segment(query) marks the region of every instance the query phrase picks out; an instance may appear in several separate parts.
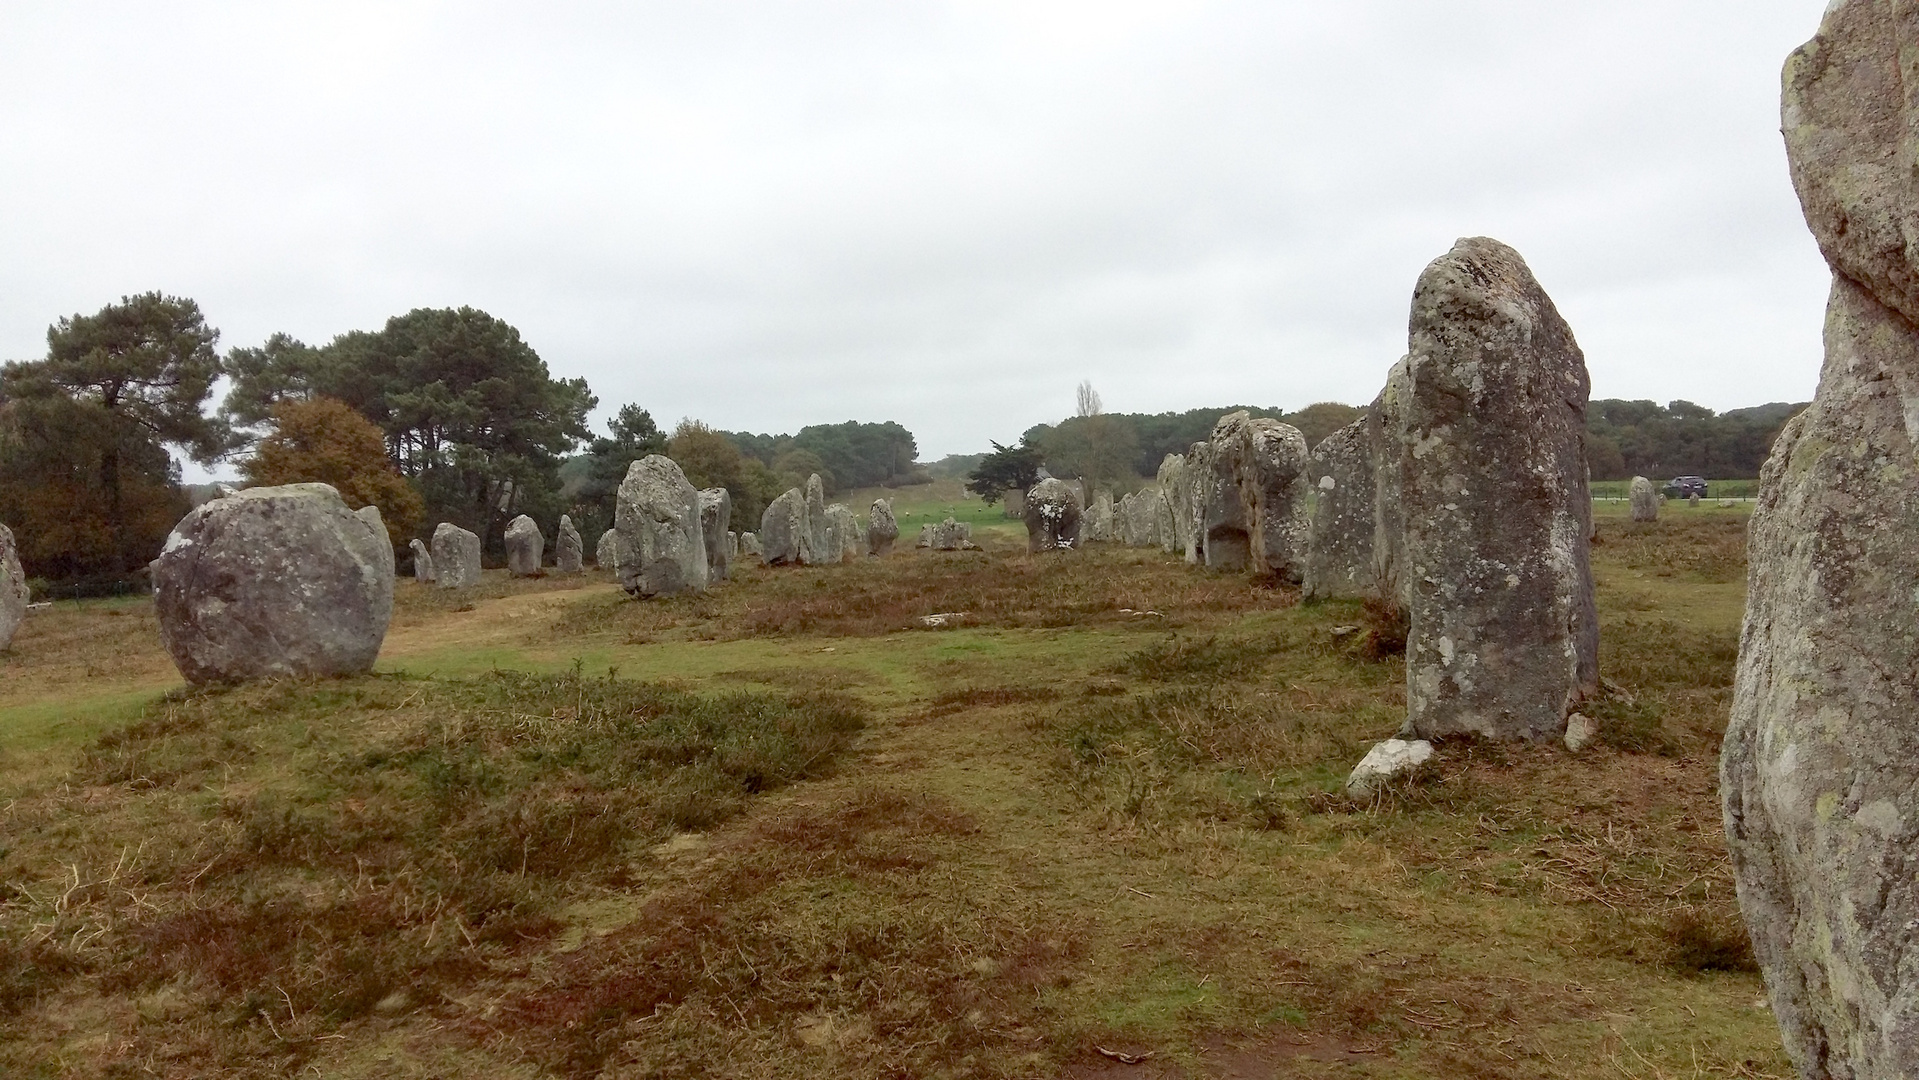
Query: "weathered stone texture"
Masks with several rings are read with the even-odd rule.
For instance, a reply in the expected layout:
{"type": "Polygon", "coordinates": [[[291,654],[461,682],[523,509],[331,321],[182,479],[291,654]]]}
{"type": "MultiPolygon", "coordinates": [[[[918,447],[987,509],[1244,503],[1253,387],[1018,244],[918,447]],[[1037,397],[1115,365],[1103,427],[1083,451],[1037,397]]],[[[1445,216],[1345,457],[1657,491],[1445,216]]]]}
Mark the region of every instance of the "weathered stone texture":
{"type": "Polygon", "coordinates": [[[1110,542],[1115,540],[1115,509],[1111,493],[1102,491],[1094,497],[1084,516],[1082,531],[1085,540],[1100,542],[1110,542]]]}
{"type": "Polygon", "coordinates": [[[18,558],[16,542],[10,529],[0,524],[0,651],[8,648],[25,615],[30,595],[23,569],[18,558]]]}
{"type": "Polygon", "coordinates": [[[541,573],[544,550],[544,537],[537,525],[530,516],[522,514],[514,518],[507,526],[504,533],[504,539],[509,573],[513,576],[536,576],[541,573]]]}
{"type": "Polygon", "coordinates": [[[1080,538],[1082,509],[1078,495],[1068,484],[1055,478],[1048,478],[1034,485],[1026,494],[1024,522],[1027,530],[1029,553],[1076,547],[1080,538]]]}
{"type": "Polygon", "coordinates": [[[732,515],[732,501],[730,492],[723,486],[698,491],[702,539],[706,548],[707,575],[709,581],[726,580],[729,575],[730,555],[727,527],[732,515]]]}
{"type": "Polygon", "coordinates": [[[811,474],[805,484],[806,535],[808,543],[802,548],[801,561],[807,564],[838,562],[838,550],[829,544],[827,534],[828,522],[825,510],[823,483],[818,474],[811,474]]]}
{"type": "Polygon", "coordinates": [[[1423,271],[1412,298],[1402,466],[1405,571],[1411,575],[1407,667],[1410,729],[1422,739],[1469,733],[1500,739],[1560,739],[1568,713],[1597,685],[1597,626],[1588,545],[1591,506],[1585,478],[1584,435],[1589,382],[1582,354],[1569,328],[1517,252],[1491,239],[1465,239],[1423,271]]]}
{"type": "Polygon", "coordinates": [[[615,527],[619,535],[618,573],[622,586],[630,595],[644,598],[702,591],[708,580],[707,548],[702,534],[700,496],[672,459],[656,454],[631,463],[617,495],[615,527]]]}
{"type": "Polygon", "coordinates": [[[748,556],[758,558],[762,556],[762,547],[757,534],[750,532],[740,533],[740,552],[742,556],[748,556]]]}
{"type": "Polygon", "coordinates": [[[1159,489],[1159,504],[1155,510],[1159,523],[1159,538],[1162,549],[1169,554],[1189,551],[1189,536],[1192,531],[1189,490],[1186,478],[1186,459],[1183,455],[1169,454],[1163,459],[1157,474],[1159,489]]]}
{"type": "Polygon", "coordinates": [[[443,521],[436,528],[432,541],[432,558],[437,584],[443,588],[467,587],[479,583],[482,569],[482,545],[478,534],[443,521]]]}
{"type": "Polygon", "coordinates": [[[1401,358],[1391,369],[1381,391],[1369,408],[1366,417],[1366,438],[1372,454],[1375,470],[1375,522],[1373,546],[1373,582],[1382,596],[1396,595],[1401,605],[1410,607],[1412,577],[1404,569],[1404,530],[1403,479],[1405,469],[1407,409],[1410,395],[1408,358],[1401,358]]]}
{"type": "Polygon", "coordinates": [[[569,515],[562,514],[555,538],[555,565],[558,572],[570,574],[584,572],[584,546],[582,537],[569,515]]]}
{"type": "Polygon", "coordinates": [[[1919,1075],[1919,712],[1919,433],[1919,183],[1911,165],[1919,151],[1919,83],[1910,58],[1919,53],[1919,12],[1888,0],[1842,0],[1829,6],[1819,33],[1786,62],[1782,122],[1792,174],[1809,225],[1834,274],[1825,321],[1825,360],[1813,404],[1787,424],[1773,445],[1749,528],[1748,601],[1720,774],[1724,816],[1739,899],[1787,1051],[1807,1080],[1882,1080],[1919,1075]]]}
{"type": "Polygon", "coordinates": [[[947,551],[975,549],[976,545],[972,542],[970,524],[957,521],[950,517],[940,523],[923,525],[916,546],[938,551],[947,551]]]}
{"type": "Polygon", "coordinates": [[[869,521],[867,531],[869,553],[875,556],[890,555],[900,532],[890,499],[876,499],[869,510],[869,521]]]}
{"type": "Polygon", "coordinates": [[[596,543],[595,556],[595,566],[603,570],[616,570],[618,561],[618,533],[616,529],[606,529],[596,543]]]}
{"type": "Polygon", "coordinates": [[[1253,571],[1292,583],[1301,582],[1309,527],[1309,510],[1307,470],[1309,452],[1303,436],[1295,427],[1269,418],[1253,419],[1233,435],[1240,442],[1238,483],[1244,516],[1250,525],[1250,552],[1253,571]]]}
{"type": "Polygon", "coordinates": [[[390,620],[394,587],[393,550],[385,531],[353,513],[332,487],[321,483],[254,488],[204,504],[181,519],[151,567],[161,636],[179,671],[191,683],[232,682],[278,676],[345,675],[371,670],[390,620]]]}
{"type": "Polygon", "coordinates": [[[843,563],[857,557],[863,547],[864,541],[859,531],[856,519],[850,509],[842,504],[834,503],[825,508],[826,530],[825,564],[843,563]]]}
{"type": "Polygon", "coordinates": [[[812,564],[814,560],[806,496],[799,488],[792,488],[773,500],[763,512],[761,526],[757,537],[765,564],[774,566],[812,564]]]}
{"type": "Polygon", "coordinates": [[[1648,522],[1657,521],[1659,502],[1658,494],[1651,480],[1642,476],[1634,476],[1631,481],[1629,489],[1629,496],[1631,520],[1635,522],[1648,522]]]}
{"type": "Polygon", "coordinates": [[[430,553],[426,544],[418,538],[410,540],[409,547],[412,553],[414,565],[414,575],[417,582],[424,583],[431,583],[435,581],[435,571],[430,553]]]}
{"type": "Polygon", "coordinates": [[[1315,491],[1303,578],[1303,594],[1308,600],[1367,595],[1374,591],[1374,543],[1376,527],[1376,469],[1365,417],[1328,436],[1314,449],[1307,474],[1315,491]]]}

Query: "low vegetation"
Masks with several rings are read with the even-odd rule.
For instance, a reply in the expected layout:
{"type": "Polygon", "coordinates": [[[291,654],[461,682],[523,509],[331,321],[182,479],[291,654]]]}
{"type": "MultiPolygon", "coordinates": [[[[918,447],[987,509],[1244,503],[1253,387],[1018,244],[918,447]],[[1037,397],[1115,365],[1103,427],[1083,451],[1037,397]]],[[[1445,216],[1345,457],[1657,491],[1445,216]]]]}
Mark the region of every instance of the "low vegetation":
{"type": "MultiPolygon", "coordinates": [[[[1449,742],[1426,772],[1358,804],[1341,793],[1346,770],[1404,716],[1402,659],[1374,642],[1393,615],[1194,569],[1157,552],[1104,549],[1034,558],[988,534],[986,550],[774,573],[753,568],[705,598],[633,604],[606,582],[495,581],[458,603],[404,583],[385,675],[150,698],[129,721],[99,721],[61,757],[0,756],[8,791],[0,878],[0,1071],[10,1075],[695,1077],[1624,1077],[1790,1075],[1734,906],[1718,821],[1715,768],[1739,627],[1742,515],[1704,510],[1641,527],[1604,515],[1595,560],[1603,611],[1601,744],[1586,751],[1449,742]],[[462,668],[458,647],[414,653],[415,639],[502,620],[514,625],[462,668]],[[964,611],[955,624],[926,630],[918,615],[964,611]]],[[[121,651],[140,648],[104,603],[27,624],[9,664],[92,631],[121,651]]]]}

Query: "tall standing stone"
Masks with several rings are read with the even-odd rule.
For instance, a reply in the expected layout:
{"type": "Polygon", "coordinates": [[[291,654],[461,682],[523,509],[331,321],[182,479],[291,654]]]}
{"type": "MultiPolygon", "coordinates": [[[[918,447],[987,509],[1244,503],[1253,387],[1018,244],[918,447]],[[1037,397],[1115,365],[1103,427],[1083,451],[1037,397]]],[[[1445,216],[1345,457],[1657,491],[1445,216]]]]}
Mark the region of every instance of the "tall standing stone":
{"type": "Polygon", "coordinates": [[[1101,491],[1095,496],[1086,511],[1083,531],[1087,540],[1099,542],[1110,542],[1116,539],[1115,532],[1115,508],[1110,492],[1101,491]]]}
{"type": "Polygon", "coordinates": [[[16,542],[10,529],[0,524],[0,650],[7,649],[24,618],[30,596],[24,573],[18,558],[16,542]]]}
{"type": "Polygon", "coordinates": [[[602,533],[596,544],[595,555],[595,566],[602,570],[617,570],[618,560],[618,531],[610,528],[602,533]]]}
{"type": "Polygon", "coordinates": [[[481,581],[482,561],[482,547],[479,535],[450,523],[442,522],[436,528],[432,541],[432,559],[437,584],[443,588],[459,588],[477,584],[481,581]]]}
{"type": "Polygon", "coordinates": [[[1292,583],[1302,580],[1309,524],[1310,504],[1307,475],[1309,453],[1303,434],[1294,427],[1269,418],[1252,419],[1233,435],[1240,442],[1238,483],[1244,516],[1250,525],[1250,556],[1253,571],[1292,583]]]}
{"type": "Polygon", "coordinates": [[[729,561],[738,557],[740,553],[739,532],[729,529],[726,533],[726,542],[729,561]]]}
{"type": "Polygon", "coordinates": [[[426,544],[418,538],[410,540],[409,547],[413,555],[414,574],[416,581],[423,584],[433,583],[436,577],[433,562],[426,544]]]}
{"type": "Polygon", "coordinates": [[[1803,1077],[1813,1080],[1875,1080],[1919,1076],[1919,756],[1919,504],[1919,221],[1919,112],[1911,59],[1919,48],[1919,15],[1889,0],[1842,0],[1828,7],[1818,34],[1788,59],[1784,77],[1783,127],[1792,175],[1808,223],[1834,276],[1824,327],[1825,359],[1813,404],[1785,426],[1773,445],[1749,528],[1748,602],[1720,775],[1724,816],[1739,899],[1785,1045],[1803,1077]]]}
{"type": "Polygon", "coordinates": [[[1642,476],[1634,476],[1630,482],[1629,495],[1631,520],[1635,522],[1651,522],[1657,520],[1659,504],[1658,495],[1651,480],[1642,476]]]}
{"type": "Polygon", "coordinates": [[[1025,524],[1028,534],[1028,551],[1034,553],[1076,547],[1080,533],[1082,511],[1077,493],[1065,483],[1055,478],[1046,478],[1029,489],[1025,501],[1025,524]]]}
{"type": "Polygon", "coordinates": [[[757,538],[760,543],[763,561],[770,566],[809,565],[814,562],[810,524],[806,497],[799,488],[793,488],[774,499],[765,509],[757,538]]]}
{"type": "Polygon", "coordinates": [[[584,551],[583,539],[569,515],[563,514],[560,519],[555,540],[555,565],[558,572],[568,574],[584,572],[584,551]]]}
{"type": "Polygon", "coordinates": [[[848,507],[837,503],[828,506],[824,512],[827,523],[825,557],[822,561],[828,563],[842,563],[857,559],[864,547],[864,538],[859,529],[856,517],[848,507]]]}
{"type": "Polygon", "coordinates": [[[677,463],[656,453],[631,464],[617,494],[615,527],[619,535],[618,575],[623,588],[632,596],[650,598],[704,590],[708,579],[707,550],[702,533],[699,491],[689,483],[677,463]]]}
{"type": "Polygon", "coordinates": [[[1381,596],[1396,598],[1403,607],[1410,604],[1411,575],[1405,571],[1404,547],[1403,460],[1410,389],[1407,358],[1401,358],[1390,370],[1384,386],[1367,411],[1365,431],[1375,466],[1375,525],[1373,547],[1373,582],[1381,596]]]}
{"type": "Polygon", "coordinates": [[[977,545],[971,541],[971,524],[957,521],[951,516],[936,524],[930,523],[923,526],[916,546],[938,551],[951,551],[976,549],[977,545]]]}
{"type": "Polygon", "coordinates": [[[536,576],[541,573],[544,551],[544,537],[537,525],[530,516],[523,514],[514,518],[505,529],[504,538],[509,574],[517,577],[536,576]]]}
{"type": "Polygon", "coordinates": [[[868,551],[875,556],[889,556],[900,532],[892,507],[891,500],[882,498],[874,501],[869,511],[868,535],[868,551]]]}
{"type": "Polygon", "coordinates": [[[1160,545],[1160,511],[1162,504],[1159,493],[1156,489],[1147,488],[1133,494],[1128,500],[1125,513],[1127,524],[1128,541],[1133,547],[1155,547],[1160,545]]]}
{"type": "Polygon", "coordinates": [[[724,486],[699,490],[700,521],[706,552],[709,581],[726,580],[729,575],[730,553],[727,543],[727,526],[731,520],[732,502],[730,492],[724,486]]]}
{"type": "Polygon", "coordinates": [[[1159,489],[1159,504],[1156,510],[1161,548],[1168,553],[1179,553],[1187,550],[1191,527],[1185,457],[1177,454],[1169,454],[1163,459],[1157,474],[1159,489]]]}
{"type": "Polygon", "coordinates": [[[1367,595],[1373,591],[1376,482],[1372,447],[1367,436],[1367,420],[1363,417],[1328,436],[1314,449],[1308,473],[1315,491],[1302,592],[1308,600],[1367,595]]]}
{"type": "Polygon", "coordinates": [[[1407,367],[1406,431],[1400,455],[1406,572],[1411,574],[1407,660],[1409,727],[1422,739],[1469,733],[1497,739],[1560,739],[1570,711],[1597,686],[1597,624],[1588,546],[1591,505],[1586,483],[1584,436],[1589,384],[1584,358],[1569,328],[1517,252],[1489,238],[1464,239],[1423,271],[1413,294],[1407,367]]]}
{"type": "Polygon", "coordinates": [[[802,561],[810,564],[839,562],[839,551],[827,541],[828,523],[825,509],[823,484],[819,474],[811,474],[808,479],[805,488],[805,501],[807,532],[807,544],[802,553],[802,561]]]}
{"type": "Polygon", "coordinates": [[[332,487],[321,483],[254,488],[203,504],[180,521],[151,567],[157,615],[164,644],[182,675],[192,684],[234,682],[278,676],[319,676],[363,673],[373,667],[390,620],[394,586],[393,551],[386,532],[353,513],[332,487]]]}

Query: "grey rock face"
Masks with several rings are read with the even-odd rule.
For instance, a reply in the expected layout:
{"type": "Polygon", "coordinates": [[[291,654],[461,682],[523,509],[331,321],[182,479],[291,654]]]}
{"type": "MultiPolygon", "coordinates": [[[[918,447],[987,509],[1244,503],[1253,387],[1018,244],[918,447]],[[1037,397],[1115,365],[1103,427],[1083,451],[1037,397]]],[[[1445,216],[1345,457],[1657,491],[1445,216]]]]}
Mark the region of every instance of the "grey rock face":
{"type": "Polygon", "coordinates": [[[876,499],[870,508],[867,532],[869,553],[875,556],[889,556],[899,535],[899,528],[889,499],[876,499]]]}
{"type": "Polygon", "coordinates": [[[504,537],[509,573],[513,576],[535,576],[540,574],[544,551],[544,537],[537,525],[530,516],[522,514],[514,518],[506,527],[504,537]]]}
{"type": "Polygon", "coordinates": [[[603,570],[617,570],[618,558],[618,534],[616,529],[606,529],[596,543],[595,566],[603,570]]]}
{"type": "Polygon", "coordinates": [[[482,547],[479,535],[450,523],[442,522],[436,528],[432,541],[432,560],[438,585],[443,588],[467,587],[478,583],[481,579],[482,564],[481,559],[482,547]]]}
{"type": "Polygon", "coordinates": [[[940,523],[923,525],[916,547],[940,551],[968,550],[978,548],[972,541],[970,524],[959,522],[950,517],[940,523]]]}
{"type": "Polygon", "coordinates": [[[568,574],[584,572],[584,550],[583,539],[569,516],[562,514],[556,534],[555,545],[556,570],[568,574]]]}
{"type": "Polygon", "coordinates": [[[241,681],[278,676],[345,675],[371,670],[390,620],[394,585],[392,548],[386,534],[352,512],[330,485],[298,484],[251,489],[206,503],[182,518],[152,566],[157,614],[164,643],[183,677],[195,684],[241,681]]]}
{"type": "Polygon", "coordinates": [[[1249,420],[1248,414],[1240,412],[1221,418],[1208,442],[1195,444],[1187,459],[1189,480],[1194,484],[1193,495],[1196,524],[1194,561],[1212,569],[1245,570],[1251,563],[1252,526],[1240,497],[1239,484],[1242,444],[1231,435],[1249,420]]]}
{"type": "Polygon", "coordinates": [[[1292,426],[1267,418],[1251,420],[1236,437],[1241,440],[1239,486],[1244,515],[1251,524],[1250,549],[1253,571],[1295,584],[1302,580],[1309,529],[1310,504],[1307,475],[1309,453],[1303,434],[1292,426]]]}
{"type": "Polygon", "coordinates": [[[1163,460],[1157,474],[1160,502],[1156,510],[1161,548],[1168,553],[1176,553],[1188,550],[1188,537],[1192,530],[1185,456],[1169,453],[1163,460]]]}
{"type": "Polygon", "coordinates": [[[16,542],[10,529],[0,524],[0,650],[7,649],[25,616],[30,594],[24,573],[18,558],[16,542]]]}
{"type": "Polygon", "coordinates": [[[1402,606],[1410,606],[1412,576],[1405,570],[1404,549],[1405,540],[1403,486],[1407,448],[1407,413],[1411,392],[1407,358],[1402,358],[1391,368],[1383,389],[1369,408],[1366,419],[1366,438],[1371,448],[1375,469],[1375,526],[1373,546],[1373,580],[1381,595],[1396,594],[1402,606]]]}
{"type": "Polygon", "coordinates": [[[762,557],[762,548],[757,535],[751,532],[740,533],[740,552],[742,556],[762,557]]]}
{"type": "Polygon", "coordinates": [[[1025,503],[1025,525],[1028,532],[1028,552],[1042,552],[1078,546],[1081,529],[1081,507],[1078,495],[1070,486],[1054,477],[1040,481],[1027,491],[1025,503]]]}
{"type": "Polygon", "coordinates": [[[1631,520],[1637,522],[1650,522],[1657,520],[1659,504],[1658,495],[1651,480],[1642,476],[1635,476],[1631,481],[1629,493],[1631,520]]]}
{"type": "Polygon", "coordinates": [[[370,504],[352,512],[373,527],[384,530],[384,524],[379,507],[370,504]]]}
{"type": "Polygon", "coordinates": [[[858,557],[864,546],[864,539],[859,530],[856,518],[846,506],[836,503],[826,507],[824,516],[826,520],[826,545],[822,562],[831,563],[842,563],[858,557]]]}
{"type": "Polygon", "coordinates": [[[414,561],[414,573],[416,581],[422,583],[431,583],[435,581],[435,571],[432,559],[426,544],[417,538],[410,541],[409,545],[414,561]]]}
{"type": "Polygon", "coordinates": [[[1115,509],[1111,493],[1102,491],[1095,496],[1085,513],[1082,531],[1084,539],[1089,541],[1110,542],[1117,539],[1115,527],[1115,509]]]}
{"type": "Polygon", "coordinates": [[[729,561],[738,557],[740,552],[738,531],[728,530],[725,535],[729,561]]]}
{"type": "Polygon", "coordinates": [[[827,532],[828,526],[824,500],[823,484],[818,474],[812,474],[808,479],[805,489],[805,505],[807,517],[807,544],[802,553],[802,561],[811,564],[839,561],[838,549],[828,542],[827,532]]]}
{"type": "Polygon", "coordinates": [[[618,572],[622,587],[631,595],[644,598],[702,591],[708,580],[707,548],[702,533],[700,495],[672,459],[655,453],[631,464],[618,492],[614,525],[619,535],[618,572]]]}
{"type": "Polygon", "coordinates": [[[763,513],[760,531],[757,535],[766,565],[811,565],[814,561],[806,497],[798,488],[788,490],[771,502],[763,513]]]}
{"type": "Polygon", "coordinates": [[[1724,817],[1740,903],[1787,1051],[1808,1080],[1875,1080],[1919,1076],[1919,752],[1919,609],[1912,601],[1919,584],[1919,459],[1913,419],[1919,411],[1919,194],[1910,164],[1919,147],[1911,65],[1919,30],[1910,7],[1883,0],[1844,0],[1829,6],[1818,34],[1786,62],[1782,121],[1794,180],[1806,217],[1834,275],[1825,321],[1825,360],[1813,404],[1784,427],[1764,468],[1749,531],[1748,601],[1720,776],[1724,817]]]}
{"type": "Polygon", "coordinates": [[[731,520],[732,502],[730,492],[723,486],[698,491],[701,530],[706,549],[707,575],[709,581],[726,580],[729,575],[730,553],[727,542],[727,525],[731,520]]]}
{"type": "Polygon", "coordinates": [[[1163,503],[1157,490],[1149,488],[1133,494],[1126,502],[1124,516],[1126,521],[1127,543],[1137,547],[1160,547],[1162,540],[1160,533],[1163,503]]]}
{"type": "Polygon", "coordinates": [[[1376,527],[1376,470],[1365,417],[1328,436],[1314,449],[1308,470],[1316,495],[1312,509],[1302,594],[1309,599],[1367,595],[1375,588],[1373,547],[1376,527]]]}
{"type": "Polygon", "coordinates": [[[1582,354],[1568,327],[1517,252],[1491,239],[1465,239],[1424,270],[1414,291],[1407,376],[1406,429],[1401,458],[1405,569],[1411,576],[1407,657],[1409,728],[1423,739],[1471,732],[1494,739],[1561,739],[1569,712],[1597,686],[1597,625],[1588,544],[1591,507],[1585,478],[1584,435],[1589,382],[1582,354]]]}

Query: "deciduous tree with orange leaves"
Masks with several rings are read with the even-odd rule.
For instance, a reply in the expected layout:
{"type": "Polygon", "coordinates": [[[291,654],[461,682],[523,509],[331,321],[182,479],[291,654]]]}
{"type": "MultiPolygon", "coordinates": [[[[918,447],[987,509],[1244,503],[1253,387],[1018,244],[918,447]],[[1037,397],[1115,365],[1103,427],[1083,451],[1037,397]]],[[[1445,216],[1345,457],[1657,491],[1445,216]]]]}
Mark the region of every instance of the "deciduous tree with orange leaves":
{"type": "Polygon", "coordinates": [[[378,506],[392,542],[398,547],[419,530],[424,516],[424,503],[419,493],[402,477],[389,459],[381,430],[346,403],[329,397],[284,401],[272,406],[273,431],[261,439],[254,456],[242,464],[242,473],[250,484],[263,486],[317,481],[335,486],[349,507],[378,506]]]}

